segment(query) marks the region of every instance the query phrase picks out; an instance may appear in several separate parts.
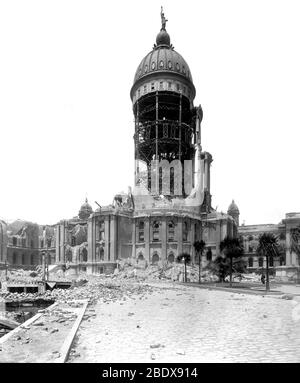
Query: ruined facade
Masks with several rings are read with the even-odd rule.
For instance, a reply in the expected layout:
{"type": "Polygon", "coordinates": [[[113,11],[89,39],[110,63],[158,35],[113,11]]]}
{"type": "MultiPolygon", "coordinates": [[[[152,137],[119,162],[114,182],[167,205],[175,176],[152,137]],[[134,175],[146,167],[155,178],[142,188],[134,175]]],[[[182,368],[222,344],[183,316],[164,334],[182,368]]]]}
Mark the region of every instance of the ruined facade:
{"type": "Polygon", "coordinates": [[[42,264],[42,253],[45,252],[48,264],[54,263],[55,257],[55,226],[44,226],[21,220],[17,220],[8,224],[1,220],[0,229],[0,265],[4,266],[5,265],[24,268],[42,264]]]}
{"type": "Polygon", "coordinates": [[[2,220],[0,220],[0,265],[5,263],[7,259],[7,224],[2,220]]]}
{"type": "Polygon", "coordinates": [[[266,262],[265,258],[256,254],[256,250],[258,245],[259,236],[264,233],[273,233],[278,239],[280,253],[278,257],[270,257],[269,264],[270,270],[273,275],[284,281],[288,281],[292,280],[296,281],[300,281],[300,213],[287,213],[284,219],[278,224],[245,225],[239,226],[239,234],[243,241],[245,253],[244,257],[249,271],[261,273],[265,272],[266,262]]]}

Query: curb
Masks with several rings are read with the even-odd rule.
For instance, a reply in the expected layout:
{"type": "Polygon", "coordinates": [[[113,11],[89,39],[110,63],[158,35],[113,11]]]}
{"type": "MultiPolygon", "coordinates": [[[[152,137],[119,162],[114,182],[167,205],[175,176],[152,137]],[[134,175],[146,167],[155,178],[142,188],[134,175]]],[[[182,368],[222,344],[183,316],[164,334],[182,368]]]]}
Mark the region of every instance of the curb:
{"type": "Polygon", "coordinates": [[[55,360],[55,363],[64,363],[67,361],[72,344],[80,324],[89,302],[89,300],[83,300],[79,301],[78,299],[79,302],[83,302],[84,304],[81,311],[78,316],[72,328],[69,333],[65,339],[63,344],[59,352],[61,356],[55,360]]]}
{"type": "Polygon", "coordinates": [[[209,286],[201,285],[186,283],[178,283],[181,285],[189,287],[195,287],[204,289],[209,290],[224,291],[229,293],[244,294],[260,296],[266,296],[274,298],[278,298],[286,294],[284,293],[279,291],[273,294],[271,293],[255,291],[255,290],[230,288],[225,287],[209,286]]]}

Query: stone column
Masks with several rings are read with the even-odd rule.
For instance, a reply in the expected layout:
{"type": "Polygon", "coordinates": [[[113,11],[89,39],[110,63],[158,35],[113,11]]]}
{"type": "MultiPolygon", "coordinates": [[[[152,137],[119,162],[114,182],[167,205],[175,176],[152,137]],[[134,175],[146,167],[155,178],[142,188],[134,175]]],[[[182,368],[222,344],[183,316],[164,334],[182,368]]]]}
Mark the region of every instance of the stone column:
{"type": "Polygon", "coordinates": [[[151,226],[150,221],[150,217],[146,218],[145,219],[145,223],[144,227],[145,233],[144,235],[145,239],[145,258],[149,263],[150,261],[150,243],[151,239],[150,230],[151,226]]]}
{"type": "Polygon", "coordinates": [[[110,259],[111,261],[115,261],[117,257],[117,222],[118,216],[112,215],[111,219],[110,228],[111,226],[110,233],[110,243],[111,245],[110,250],[111,248],[110,255],[110,259]]]}
{"type": "Polygon", "coordinates": [[[182,252],[183,248],[183,240],[182,225],[183,219],[182,217],[178,217],[177,230],[177,236],[178,250],[178,254],[179,256],[182,252]]]}
{"type": "Polygon", "coordinates": [[[220,249],[219,247],[221,239],[221,221],[216,221],[216,256],[219,256],[220,254],[220,249]]]}
{"type": "Polygon", "coordinates": [[[291,266],[292,264],[292,260],[291,243],[291,235],[289,227],[288,230],[286,232],[286,266],[291,266]]]}
{"type": "MultiPolygon", "coordinates": [[[[137,223],[136,219],[133,219],[132,224],[132,257],[135,258],[136,256],[136,233],[137,229],[136,225],[137,223]]],[[[145,226],[144,229],[145,231],[145,226]]]]}
{"type": "Polygon", "coordinates": [[[191,228],[190,233],[191,252],[191,257],[192,263],[195,263],[195,249],[193,245],[195,241],[195,222],[192,220],[190,220],[190,224],[191,228]]]}
{"type": "Polygon", "coordinates": [[[95,221],[95,217],[93,215],[92,218],[88,220],[87,225],[87,232],[88,250],[88,262],[92,262],[95,258],[94,254],[95,250],[95,238],[93,234],[94,232],[95,221]]]}
{"type": "Polygon", "coordinates": [[[109,246],[109,240],[110,242],[109,232],[110,228],[109,227],[109,215],[107,216],[105,216],[104,227],[105,228],[104,231],[105,240],[104,251],[104,261],[108,262],[109,246]]]}
{"type": "Polygon", "coordinates": [[[162,245],[161,250],[161,261],[166,261],[167,259],[167,226],[166,217],[162,217],[161,234],[161,241],[162,245]]]}
{"type": "Polygon", "coordinates": [[[56,237],[55,246],[56,244],[55,259],[55,263],[57,264],[59,263],[60,255],[60,247],[61,245],[60,240],[61,242],[60,235],[61,226],[62,225],[58,224],[56,226],[56,234],[55,232],[56,237]]]}
{"type": "Polygon", "coordinates": [[[60,263],[64,263],[65,261],[65,248],[67,244],[66,241],[66,236],[65,229],[66,231],[65,224],[65,220],[60,227],[60,256],[59,261],[60,263]]]}

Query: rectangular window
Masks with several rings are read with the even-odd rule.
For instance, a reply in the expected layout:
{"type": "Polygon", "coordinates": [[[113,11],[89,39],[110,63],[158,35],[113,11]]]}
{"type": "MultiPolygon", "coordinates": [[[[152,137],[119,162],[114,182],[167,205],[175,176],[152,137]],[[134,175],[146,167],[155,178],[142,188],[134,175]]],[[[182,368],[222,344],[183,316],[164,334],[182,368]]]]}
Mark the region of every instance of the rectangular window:
{"type": "Polygon", "coordinates": [[[155,83],[151,83],[151,89],[152,91],[155,90],[155,83]]]}
{"type": "Polygon", "coordinates": [[[186,87],[183,87],[183,92],[185,95],[186,91],[186,87]]]}
{"type": "Polygon", "coordinates": [[[139,242],[144,242],[144,232],[143,231],[139,231],[139,242]]]}
{"type": "Polygon", "coordinates": [[[144,94],[148,93],[147,92],[147,87],[148,86],[144,85],[144,94]]]}
{"type": "Polygon", "coordinates": [[[163,90],[163,83],[162,80],[159,84],[160,90],[163,90]]]}
{"type": "Polygon", "coordinates": [[[168,82],[168,89],[171,90],[171,84],[172,86],[171,82],[168,82]]]}
{"type": "Polygon", "coordinates": [[[177,88],[177,91],[180,91],[180,85],[178,84],[176,84],[177,88]]]}

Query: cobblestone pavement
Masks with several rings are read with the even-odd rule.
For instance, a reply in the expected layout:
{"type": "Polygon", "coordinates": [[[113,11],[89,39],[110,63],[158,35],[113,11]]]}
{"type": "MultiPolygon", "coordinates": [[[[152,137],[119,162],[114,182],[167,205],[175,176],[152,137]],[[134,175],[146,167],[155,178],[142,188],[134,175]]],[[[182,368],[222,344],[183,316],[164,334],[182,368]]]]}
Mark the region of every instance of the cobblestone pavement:
{"type": "Polygon", "coordinates": [[[69,362],[100,362],[104,363],[117,362],[280,362],[300,362],[300,297],[288,300],[272,297],[240,294],[175,285],[163,284],[152,293],[115,302],[99,303],[94,307],[96,315],[93,319],[82,322],[69,362]]]}

